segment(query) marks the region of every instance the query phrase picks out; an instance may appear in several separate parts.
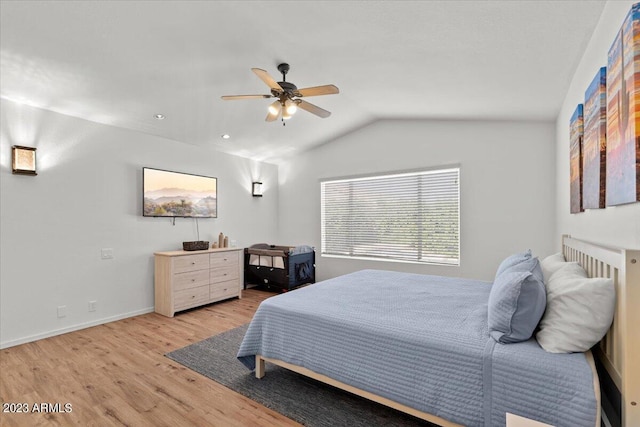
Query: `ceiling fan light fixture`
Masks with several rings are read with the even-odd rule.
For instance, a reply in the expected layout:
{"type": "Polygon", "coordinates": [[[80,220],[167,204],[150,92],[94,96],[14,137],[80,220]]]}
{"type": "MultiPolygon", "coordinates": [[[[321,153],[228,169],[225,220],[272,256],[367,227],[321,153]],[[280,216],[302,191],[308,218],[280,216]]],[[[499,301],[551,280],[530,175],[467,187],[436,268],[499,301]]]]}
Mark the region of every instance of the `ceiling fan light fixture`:
{"type": "Polygon", "coordinates": [[[292,116],[285,108],[282,113],[282,118],[285,120],[287,120],[291,118],[292,116]]]}
{"type": "Polygon", "coordinates": [[[289,99],[285,101],[285,106],[286,112],[290,115],[288,116],[294,115],[297,110],[297,104],[289,99]]]}
{"type": "Polygon", "coordinates": [[[279,101],[274,101],[268,108],[268,110],[271,115],[275,115],[279,114],[280,110],[280,101],[278,100],[279,101]]]}

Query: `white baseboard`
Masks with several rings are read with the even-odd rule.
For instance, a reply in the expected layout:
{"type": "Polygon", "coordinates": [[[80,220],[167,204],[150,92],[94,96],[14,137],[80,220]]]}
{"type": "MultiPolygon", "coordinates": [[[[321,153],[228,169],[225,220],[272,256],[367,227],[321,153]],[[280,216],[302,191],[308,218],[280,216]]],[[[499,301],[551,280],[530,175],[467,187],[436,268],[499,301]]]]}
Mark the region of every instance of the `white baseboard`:
{"type": "Polygon", "coordinates": [[[100,325],[127,318],[149,313],[154,312],[154,307],[149,307],[144,309],[96,320],[67,327],[30,336],[9,341],[0,342],[0,349],[11,347],[63,334],[100,325]]]}

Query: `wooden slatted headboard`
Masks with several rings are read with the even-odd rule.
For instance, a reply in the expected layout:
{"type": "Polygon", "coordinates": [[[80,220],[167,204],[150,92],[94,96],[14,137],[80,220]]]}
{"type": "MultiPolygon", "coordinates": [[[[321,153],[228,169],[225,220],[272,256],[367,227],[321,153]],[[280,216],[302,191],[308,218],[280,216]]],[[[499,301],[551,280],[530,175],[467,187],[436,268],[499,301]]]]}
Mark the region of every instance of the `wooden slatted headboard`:
{"type": "Polygon", "coordinates": [[[607,334],[594,349],[595,354],[607,371],[621,394],[621,422],[624,427],[640,427],[640,250],[616,249],[569,237],[565,235],[562,240],[562,251],[567,261],[578,262],[587,272],[590,277],[605,277],[613,279],[616,290],[616,306],[613,324],[607,334]]]}

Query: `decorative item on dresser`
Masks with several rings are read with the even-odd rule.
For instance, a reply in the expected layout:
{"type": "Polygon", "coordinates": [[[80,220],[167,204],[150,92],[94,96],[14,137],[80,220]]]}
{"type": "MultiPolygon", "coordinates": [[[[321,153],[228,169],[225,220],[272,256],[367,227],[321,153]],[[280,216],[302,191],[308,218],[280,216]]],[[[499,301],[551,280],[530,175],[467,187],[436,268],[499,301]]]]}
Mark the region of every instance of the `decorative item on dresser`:
{"type": "Polygon", "coordinates": [[[172,318],[175,312],[226,299],[236,297],[241,298],[241,294],[243,279],[242,249],[230,248],[201,250],[196,253],[183,251],[155,252],[155,312],[172,318]]]}
{"type": "Polygon", "coordinates": [[[183,250],[186,251],[190,251],[205,250],[209,248],[209,242],[207,241],[186,241],[184,242],[183,243],[183,250]]]}

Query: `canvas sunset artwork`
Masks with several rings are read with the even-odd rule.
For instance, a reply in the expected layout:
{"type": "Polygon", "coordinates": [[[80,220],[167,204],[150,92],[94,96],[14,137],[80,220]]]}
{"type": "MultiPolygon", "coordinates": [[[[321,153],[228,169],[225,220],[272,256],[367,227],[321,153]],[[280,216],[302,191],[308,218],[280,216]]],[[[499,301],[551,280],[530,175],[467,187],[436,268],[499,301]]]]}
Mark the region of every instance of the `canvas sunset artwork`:
{"type": "Polygon", "coordinates": [[[584,127],[583,118],[583,104],[579,104],[573,114],[570,120],[570,213],[578,213],[583,211],[582,202],[582,148],[584,127]]]}
{"type": "Polygon", "coordinates": [[[640,52],[640,4],[635,4],[627,16],[608,53],[607,82],[607,132],[606,165],[606,207],[640,201],[640,52]]]}
{"type": "Polygon", "coordinates": [[[602,67],[597,73],[585,93],[584,118],[583,162],[582,166],[583,172],[583,209],[590,209],[605,208],[606,139],[606,67],[602,67]]]}

